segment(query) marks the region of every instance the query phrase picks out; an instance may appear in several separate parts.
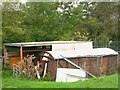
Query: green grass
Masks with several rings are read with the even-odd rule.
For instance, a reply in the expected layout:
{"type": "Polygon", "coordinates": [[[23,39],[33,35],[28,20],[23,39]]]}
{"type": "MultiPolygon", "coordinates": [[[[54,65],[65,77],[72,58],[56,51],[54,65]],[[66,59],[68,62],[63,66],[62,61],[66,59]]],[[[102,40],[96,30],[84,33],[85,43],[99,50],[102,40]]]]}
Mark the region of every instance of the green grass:
{"type": "Polygon", "coordinates": [[[68,83],[57,82],[51,81],[43,81],[33,80],[29,80],[25,78],[13,78],[12,76],[12,72],[4,70],[3,73],[2,88],[118,88],[118,76],[117,74],[109,76],[101,77],[100,77],[96,79],[95,78],[83,81],[80,81],[68,83]]]}

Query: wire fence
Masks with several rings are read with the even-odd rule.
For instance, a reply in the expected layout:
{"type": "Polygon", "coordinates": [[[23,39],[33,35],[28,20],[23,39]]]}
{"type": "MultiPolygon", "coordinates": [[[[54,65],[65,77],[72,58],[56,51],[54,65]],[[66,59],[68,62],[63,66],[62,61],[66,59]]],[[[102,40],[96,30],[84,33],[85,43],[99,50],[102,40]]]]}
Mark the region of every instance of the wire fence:
{"type": "Polygon", "coordinates": [[[95,41],[97,42],[93,41],[93,47],[96,48],[101,48],[105,47],[110,48],[120,53],[120,41],[115,41],[103,42],[95,41]]]}

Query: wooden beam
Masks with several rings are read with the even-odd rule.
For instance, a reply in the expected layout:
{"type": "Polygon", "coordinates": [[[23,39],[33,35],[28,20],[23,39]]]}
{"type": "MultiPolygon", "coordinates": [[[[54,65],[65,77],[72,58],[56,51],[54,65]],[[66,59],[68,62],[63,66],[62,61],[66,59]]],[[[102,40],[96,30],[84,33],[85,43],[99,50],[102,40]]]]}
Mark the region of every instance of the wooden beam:
{"type": "Polygon", "coordinates": [[[47,67],[47,61],[45,64],[43,76],[43,80],[45,78],[47,67]]]}
{"type": "Polygon", "coordinates": [[[20,47],[20,62],[23,58],[23,50],[22,49],[24,48],[20,47]]]}
{"type": "Polygon", "coordinates": [[[76,67],[80,69],[81,70],[82,70],[93,77],[95,78],[97,77],[87,71],[83,69],[79,66],[72,62],[66,58],[64,56],[60,55],[64,60],[76,67]]]}
{"type": "Polygon", "coordinates": [[[35,68],[37,74],[37,78],[40,79],[39,70],[38,72],[38,67],[36,65],[35,68]]]}
{"type": "Polygon", "coordinates": [[[42,49],[40,50],[23,50],[23,52],[38,52],[45,51],[43,52],[48,51],[51,49],[42,49]]]}
{"type": "Polygon", "coordinates": [[[6,47],[4,45],[4,66],[5,68],[6,60],[6,47]]]}

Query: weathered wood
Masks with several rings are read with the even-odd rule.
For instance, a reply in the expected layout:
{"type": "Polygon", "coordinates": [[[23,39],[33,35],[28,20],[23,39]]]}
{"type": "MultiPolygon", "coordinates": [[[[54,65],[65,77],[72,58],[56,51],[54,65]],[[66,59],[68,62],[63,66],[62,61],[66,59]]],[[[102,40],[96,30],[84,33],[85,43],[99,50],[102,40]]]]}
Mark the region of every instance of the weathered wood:
{"type": "Polygon", "coordinates": [[[36,65],[35,68],[37,74],[37,78],[40,79],[40,76],[36,65]]]}
{"type": "Polygon", "coordinates": [[[6,67],[6,64],[5,66],[6,62],[6,47],[4,45],[4,67],[6,67]]]}
{"type": "Polygon", "coordinates": [[[82,68],[69,60],[63,56],[61,55],[59,56],[63,57],[63,59],[71,64],[76,67],[82,70],[93,77],[96,78],[96,76],[95,76],[82,68]]]}
{"type": "Polygon", "coordinates": [[[43,79],[45,77],[47,68],[47,63],[45,63],[44,73],[43,74],[43,79]]]}
{"type": "Polygon", "coordinates": [[[23,50],[22,49],[24,48],[20,47],[20,62],[23,58],[23,50]]]}
{"type": "Polygon", "coordinates": [[[14,64],[13,65],[13,77],[17,77],[21,75],[20,68],[18,65],[14,64]]]}
{"type": "Polygon", "coordinates": [[[33,59],[37,58],[33,55],[35,54],[32,55],[28,55],[25,57],[20,61],[19,61],[18,65],[20,68],[21,75],[26,77],[30,79],[34,79],[37,78],[40,79],[40,75],[42,71],[40,70],[42,70],[40,66],[40,64],[38,61],[37,65],[34,64],[33,59]],[[36,76],[37,76],[38,77],[36,77],[36,76]]]}
{"type": "MultiPolygon", "coordinates": [[[[100,71],[99,69],[101,60],[101,56],[96,56],[98,57],[80,57],[70,58],[68,59],[82,68],[92,74],[97,77],[100,76],[100,71]],[[76,63],[77,61],[78,59],[79,61],[80,62],[76,63]],[[89,63],[91,60],[91,66],[89,63]],[[91,71],[89,68],[91,68],[92,67],[91,71]]],[[[111,75],[116,73],[117,71],[117,56],[115,55],[109,55],[107,56],[103,56],[103,62],[104,70],[102,74],[105,75],[111,75]]],[[[55,78],[56,78],[57,66],[57,59],[53,60],[50,59],[48,63],[48,65],[47,72],[52,76],[55,78]]],[[[59,68],[70,68],[76,68],[76,67],[69,63],[69,66],[67,67],[66,65],[66,61],[62,58],[63,59],[59,59],[59,68]]],[[[88,78],[91,77],[88,73],[87,76],[88,78]]],[[[43,65],[45,64],[42,64],[42,67],[44,67],[43,65]]]]}
{"type": "Polygon", "coordinates": [[[42,49],[40,50],[23,50],[23,52],[36,52],[45,51],[43,52],[48,51],[51,49],[42,49]]]}

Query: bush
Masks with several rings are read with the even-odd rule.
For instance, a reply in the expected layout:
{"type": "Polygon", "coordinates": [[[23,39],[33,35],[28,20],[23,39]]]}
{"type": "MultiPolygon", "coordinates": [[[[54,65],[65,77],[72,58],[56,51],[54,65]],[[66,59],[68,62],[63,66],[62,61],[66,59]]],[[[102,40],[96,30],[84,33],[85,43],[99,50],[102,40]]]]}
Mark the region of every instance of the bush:
{"type": "Polygon", "coordinates": [[[48,73],[46,73],[46,75],[44,79],[44,81],[54,81],[54,77],[52,76],[48,73]]]}

